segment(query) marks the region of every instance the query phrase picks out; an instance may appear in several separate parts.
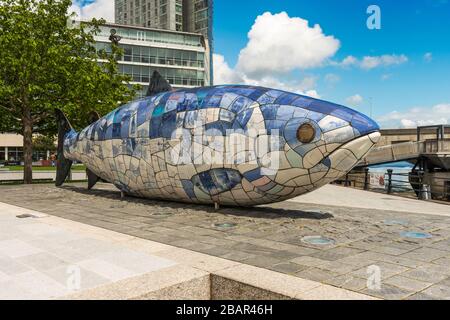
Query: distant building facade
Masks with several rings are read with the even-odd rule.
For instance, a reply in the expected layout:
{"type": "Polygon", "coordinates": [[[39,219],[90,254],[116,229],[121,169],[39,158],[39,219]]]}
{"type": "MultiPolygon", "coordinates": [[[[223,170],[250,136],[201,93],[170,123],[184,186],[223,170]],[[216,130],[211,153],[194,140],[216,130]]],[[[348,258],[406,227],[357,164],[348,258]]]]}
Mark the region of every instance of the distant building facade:
{"type": "Polygon", "coordinates": [[[142,89],[137,96],[142,97],[147,91],[151,75],[156,70],[175,88],[191,88],[210,85],[209,47],[204,38],[201,34],[190,33],[123,25],[108,23],[101,27],[100,33],[95,37],[97,50],[111,51],[109,38],[113,29],[121,38],[119,45],[124,51],[124,55],[119,62],[119,71],[132,77],[131,84],[140,84],[142,89]]]}
{"type": "Polygon", "coordinates": [[[0,164],[7,162],[18,162],[23,160],[23,136],[15,134],[9,133],[0,133],[0,164]]]}
{"type": "Polygon", "coordinates": [[[136,26],[175,31],[180,31],[192,33],[201,33],[206,37],[209,50],[209,54],[207,63],[210,65],[210,83],[213,84],[212,62],[213,44],[213,0],[115,0],[115,23],[125,25],[136,26]]]}

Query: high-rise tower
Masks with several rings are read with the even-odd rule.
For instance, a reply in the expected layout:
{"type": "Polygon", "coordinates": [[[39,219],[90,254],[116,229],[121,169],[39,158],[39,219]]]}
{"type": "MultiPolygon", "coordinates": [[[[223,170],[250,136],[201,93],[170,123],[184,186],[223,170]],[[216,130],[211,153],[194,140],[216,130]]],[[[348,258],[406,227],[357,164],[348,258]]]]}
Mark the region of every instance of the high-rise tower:
{"type": "Polygon", "coordinates": [[[212,82],[212,64],[213,42],[213,0],[115,0],[115,23],[125,25],[136,26],[176,31],[180,31],[203,34],[207,40],[207,45],[211,53],[209,58],[211,66],[211,84],[212,82]]]}

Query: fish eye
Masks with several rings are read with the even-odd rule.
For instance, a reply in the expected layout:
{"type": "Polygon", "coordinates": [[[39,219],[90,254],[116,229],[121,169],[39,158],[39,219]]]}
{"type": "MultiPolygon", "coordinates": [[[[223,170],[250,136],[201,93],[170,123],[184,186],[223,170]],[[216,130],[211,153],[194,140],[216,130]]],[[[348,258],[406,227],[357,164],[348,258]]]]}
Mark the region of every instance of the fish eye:
{"type": "Polygon", "coordinates": [[[315,129],[311,124],[307,123],[305,123],[300,126],[297,131],[297,138],[300,142],[305,143],[309,143],[313,141],[316,133],[315,129]]]}

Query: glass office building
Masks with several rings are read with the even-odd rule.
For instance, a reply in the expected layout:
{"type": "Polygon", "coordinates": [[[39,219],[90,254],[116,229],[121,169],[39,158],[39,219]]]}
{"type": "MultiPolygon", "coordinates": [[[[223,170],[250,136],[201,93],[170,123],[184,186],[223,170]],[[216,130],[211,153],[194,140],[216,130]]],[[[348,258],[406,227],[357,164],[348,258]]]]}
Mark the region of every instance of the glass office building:
{"type": "Polygon", "coordinates": [[[213,83],[212,64],[213,42],[213,0],[115,0],[115,22],[123,25],[138,26],[175,31],[182,31],[192,33],[200,33],[206,37],[209,55],[206,59],[207,64],[210,65],[209,71],[210,71],[209,79],[211,84],[213,83]]]}
{"type": "Polygon", "coordinates": [[[119,63],[119,68],[122,73],[132,76],[132,84],[141,84],[142,90],[138,96],[143,96],[147,90],[151,75],[156,70],[175,88],[190,88],[210,85],[209,47],[201,34],[178,32],[115,24],[106,24],[101,27],[101,31],[96,37],[96,49],[110,51],[110,42],[109,38],[113,28],[121,38],[119,45],[125,52],[119,63]]]}

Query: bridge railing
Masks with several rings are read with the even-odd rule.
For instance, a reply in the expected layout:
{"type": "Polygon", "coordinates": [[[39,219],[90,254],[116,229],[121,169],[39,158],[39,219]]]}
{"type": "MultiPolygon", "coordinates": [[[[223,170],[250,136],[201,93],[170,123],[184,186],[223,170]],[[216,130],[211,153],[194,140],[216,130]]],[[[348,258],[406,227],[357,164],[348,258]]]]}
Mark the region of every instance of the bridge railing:
{"type": "Polygon", "coordinates": [[[443,139],[441,140],[428,140],[424,141],[424,144],[422,153],[431,153],[446,152],[450,152],[450,139],[443,139]]]}
{"type": "Polygon", "coordinates": [[[392,170],[386,170],[386,172],[371,172],[367,169],[363,172],[351,172],[341,179],[336,181],[335,183],[350,187],[382,193],[399,195],[406,197],[427,200],[431,199],[445,201],[450,201],[450,181],[448,177],[444,176],[440,176],[426,177],[424,171],[418,171],[409,173],[403,172],[395,172],[392,170]]]}

